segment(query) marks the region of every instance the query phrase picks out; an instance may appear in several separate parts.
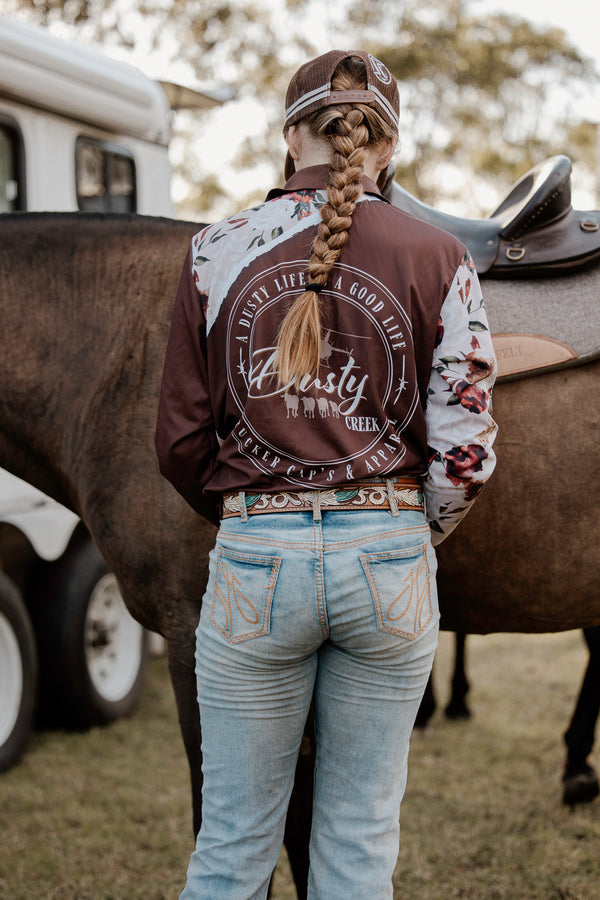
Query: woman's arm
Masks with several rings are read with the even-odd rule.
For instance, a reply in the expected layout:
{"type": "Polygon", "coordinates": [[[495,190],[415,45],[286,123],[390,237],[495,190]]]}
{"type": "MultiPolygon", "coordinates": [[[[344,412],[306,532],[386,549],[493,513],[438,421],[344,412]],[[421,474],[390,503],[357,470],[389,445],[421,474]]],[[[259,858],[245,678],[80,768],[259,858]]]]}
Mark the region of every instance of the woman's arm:
{"type": "Polygon", "coordinates": [[[479,282],[471,257],[466,255],[458,269],[442,307],[429,384],[426,414],[429,449],[429,468],[424,484],[427,515],[434,545],[439,544],[461,521],[496,466],[492,447],[498,428],[492,417],[491,391],[495,380],[496,361],[479,282]]]}
{"type": "Polygon", "coordinates": [[[206,326],[201,296],[195,286],[192,267],[192,250],[190,249],[180,277],[167,346],[163,372],[155,437],[155,445],[161,472],[196,511],[216,524],[218,517],[215,501],[203,494],[203,488],[212,475],[218,450],[216,431],[209,394],[206,354],[206,326]]]}

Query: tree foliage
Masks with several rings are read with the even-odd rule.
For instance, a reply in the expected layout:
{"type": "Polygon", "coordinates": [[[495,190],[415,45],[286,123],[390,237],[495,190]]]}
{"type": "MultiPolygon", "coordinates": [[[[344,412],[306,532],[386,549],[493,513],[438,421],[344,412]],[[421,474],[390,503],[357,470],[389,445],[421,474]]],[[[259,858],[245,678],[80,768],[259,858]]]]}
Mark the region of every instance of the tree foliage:
{"type": "Polygon", "coordinates": [[[591,62],[581,57],[560,29],[541,29],[526,20],[501,14],[479,16],[476,0],[342,0],[337,5],[316,0],[151,0],[132,5],[130,0],[4,0],[7,11],[51,25],[60,22],[75,34],[110,45],[171,55],[173,63],[188,73],[188,81],[200,87],[228,82],[236,87],[236,110],[250,104],[259,127],[244,136],[239,121],[225,125],[219,112],[179,117],[176,155],[184,214],[205,217],[234,209],[261,196],[271,183],[280,182],[284,150],[281,134],[283,97],[290,74],[304,59],[335,46],[362,46],[378,55],[398,78],[401,96],[401,132],[396,178],[425,202],[451,206],[455,212],[471,215],[487,215],[514,181],[535,163],[554,153],[566,153],[588,174],[597,166],[595,128],[583,120],[573,100],[590,91],[597,75],[591,62]],[[212,169],[205,163],[207,140],[226,127],[230,146],[239,145],[231,168],[248,173],[249,194],[229,184],[221,166],[212,169]],[[264,179],[257,194],[249,176],[258,171],[264,179]]]}
{"type": "MultiPolygon", "coordinates": [[[[385,9],[392,27],[385,32],[399,35],[394,43],[381,43],[374,49],[398,79],[404,100],[402,117],[403,125],[397,177],[405,187],[430,202],[441,196],[448,200],[472,193],[483,177],[503,191],[531,166],[554,153],[566,153],[576,161],[593,168],[596,161],[589,142],[589,128],[583,129],[572,98],[590,91],[596,76],[592,63],[582,58],[560,29],[540,29],[529,22],[501,13],[481,19],[472,3],[456,0],[428,4],[425,16],[422,3],[376,3],[378,15],[385,9]],[[449,163],[455,171],[450,178],[449,163]]],[[[360,19],[362,3],[356,3],[355,16],[360,19]]]]}

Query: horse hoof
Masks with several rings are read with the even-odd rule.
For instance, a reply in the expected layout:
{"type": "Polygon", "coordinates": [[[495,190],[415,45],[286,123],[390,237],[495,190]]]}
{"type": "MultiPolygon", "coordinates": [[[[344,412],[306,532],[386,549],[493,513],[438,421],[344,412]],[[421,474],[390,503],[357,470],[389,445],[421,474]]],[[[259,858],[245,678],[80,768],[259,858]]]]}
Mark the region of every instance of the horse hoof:
{"type": "Polygon", "coordinates": [[[464,719],[468,719],[471,717],[471,713],[465,701],[451,701],[445,709],[445,717],[452,720],[464,719]]]}
{"type": "Polygon", "coordinates": [[[592,801],[600,792],[600,787],[598,777],[594,769],[590,766],[586,766],[585,770],[575,774],[563,776],[563,796],[562,800],[563,804],[571,806],[592,801]]]}
{"type": "Polygon", "coordinates": [[[432,717],[434,712],[434,708],[429,709],[419,709],[414,725],[415,729],[423,731],[427,728],[432,717]]]}

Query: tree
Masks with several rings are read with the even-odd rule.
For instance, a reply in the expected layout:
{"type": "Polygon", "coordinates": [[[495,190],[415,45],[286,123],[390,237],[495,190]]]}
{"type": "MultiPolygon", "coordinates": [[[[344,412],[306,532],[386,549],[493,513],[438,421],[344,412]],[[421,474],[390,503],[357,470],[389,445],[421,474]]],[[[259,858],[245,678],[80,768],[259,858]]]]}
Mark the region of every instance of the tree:
{"type": "Polygon", "coordinates": [[[215,134],[228,129],[231,146],[241,137],[242,126],[222,111],[202,113],[202,120],[179,115],[174,148],[182,213],[210,219],[263,197],[265,187],[281,181],[284,149],[281,137],[282,101],[289,76],[302,61],[333,46],[363,46],[377,54],[398,78],[401,92],[401,131],[396,178],[422,200],[450,207],[456,214],[488,215],[514,181],[535,163],[554,153],[567,153],[587,177],[595,176],[596,156],[595,128],[581,119],[573,99],[588,91],[598,77],[591,62],[582,58],[560,29],[541,29],[522,19],[501,14],[478,17],[476,0],[343,0],[336,4],[312,0],[148,0],[135,6],[128,0],[3,0],[9,11],[55,26],[59,21],[75,34],[103,42],[107,46],[167,52],[198,88],[228,81],[237,88],[236,113],[249,106],[259,127],[242,139],[229,169],[247,175],[243,186],[227,184],[222,160],[211,168],[204,158],[215,134]]]}
{"type": "Polygon", "coordinates": [[[362,20],[374,42],[383,16],[386,22],[385,34],[397,34],[397,41],[374,46],[377,54],[398,79],[403,97],[401,147],[397,167],[397,180],[425,201],[470,199],[469,207],[485,215],[489,188],[493,184],[499,196],[526,170],[549,155],[563,152],[592,171],[596,167],[595,129],[580,118],[572,99],[590,90],[597,77],[592,62],[582,58],[560,29],[541,29],[524,20],[502,14],[479,18],[474,4],[461,0],[437,0],[424,7],[415,0],[403,3],[354,1],[350,13],[356,23],[362,20]],[[484,192],[481,202],[477,199],[478,188],[484,192]]]}

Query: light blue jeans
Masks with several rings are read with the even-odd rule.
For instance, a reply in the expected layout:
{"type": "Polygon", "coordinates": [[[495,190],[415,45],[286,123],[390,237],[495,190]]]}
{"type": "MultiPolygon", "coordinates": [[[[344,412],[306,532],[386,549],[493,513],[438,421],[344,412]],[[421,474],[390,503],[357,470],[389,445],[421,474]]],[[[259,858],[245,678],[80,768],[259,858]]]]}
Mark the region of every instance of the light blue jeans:
{"type": "Polygon", "coordinates": [[[399,850],[399,812],[406,781],[409,740],[437,647],[438,619],[435,558],[424,514],[417,511],[320,511],[312,511],[224,519],[210,561],[210,575],[197,634],[197,678],[203,742],[203,821],[180,900],[263,900],[282,845],[284,825],[303,730],[313,695],[316,715],[317,754],[310,852],[309,897],[321,900],[381,900],[392,897],[392,875],[399,850]]]}

